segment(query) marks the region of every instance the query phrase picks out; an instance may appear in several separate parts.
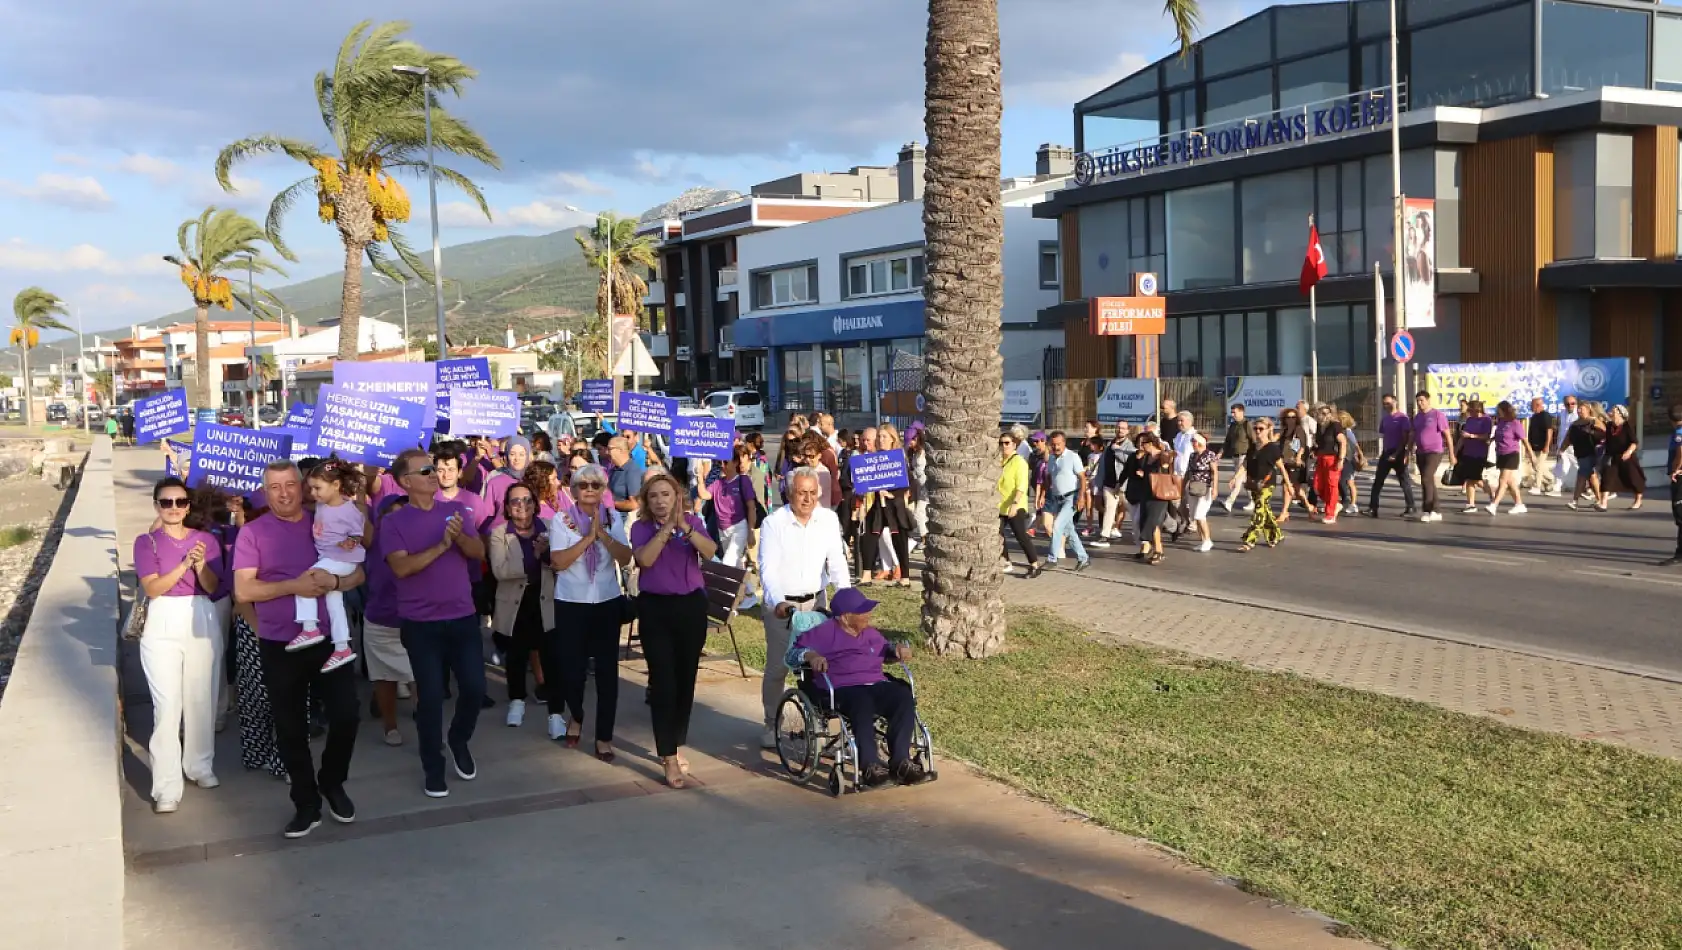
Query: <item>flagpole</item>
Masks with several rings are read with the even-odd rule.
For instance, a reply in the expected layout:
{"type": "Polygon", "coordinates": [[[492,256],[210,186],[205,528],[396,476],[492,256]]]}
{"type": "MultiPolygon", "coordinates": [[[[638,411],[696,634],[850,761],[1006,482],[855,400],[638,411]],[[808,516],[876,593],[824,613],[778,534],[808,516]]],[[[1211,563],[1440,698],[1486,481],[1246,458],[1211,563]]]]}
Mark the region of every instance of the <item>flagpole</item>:
{"type": "MultiPolygon", "coordinates": [[[[1311,399],[1315,406],[1319,406],[1318,383],[1317,326],[1317,281],[1310,285],[1309,293],[1311,334],[1311,399]]],[[[1313,214],[1307,217],[1312,235],[1315,226],[1313,214]]]]}
{"type": "MultiPolygon", "coordinates": [[[[1386,327],[1385,299],[1380,262],[1374,261],[1375,325],[1375,389],[1382,393],[1384,377],[1384,362],[1386,327]]],[[[1403,398],[1402,394],[1397,393],[1398,401],[1403,398]]]]}

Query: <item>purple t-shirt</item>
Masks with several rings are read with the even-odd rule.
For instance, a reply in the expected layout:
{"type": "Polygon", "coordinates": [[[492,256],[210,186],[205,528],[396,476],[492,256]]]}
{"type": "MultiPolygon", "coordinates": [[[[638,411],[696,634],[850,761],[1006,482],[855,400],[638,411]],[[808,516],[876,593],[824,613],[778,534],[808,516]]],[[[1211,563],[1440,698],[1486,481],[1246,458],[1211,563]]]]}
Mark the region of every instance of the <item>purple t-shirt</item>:
{"type": "Polygon", "coordinates": [[[1440,410],[1432,409],[1414,414],[1412,425],[1416,448],[1418,452],[1426,454],[1442,453],[1446,452],[1449,428],[1446,417],[1440,410]]]}
{"type": "Polygon", "coordinates": [[[1494,443],[1497,455],[1508,455],[1520,452],[1520,447],[1525,435],[1524,424],[1516,419],[1495,424],[1494,443]]]}
{"type": "Polygon", "coordinates": [[[365,618],[371,623],[390,628],[400,627],[400,621],[397,605],[395,576],[385,559],[387,550],[386,533],[380,529],[384,516],[395,509],[394,505],[384,505],[376,510],[376,528],[365,565],[367,577],[368,591],[364,611],[365,618]]]}
{"type": "Polygon", "coordinates": [[[719,478],[712,481],[708,487],[712,497],[717,524],[722,531],[746,520],[746,514],[744,502],[754,497],[754,488],[748,475],[739,475],[732,478],[719,478]]]}
{"type": "MultiPolygon", "coordinates": [[[[1462,420],[1461,428],[1462,434],[1488,436],[1494,429],[1493,419],[1486,415],[1462,420]]],[[[1489,444],[1487,440],[1467,438],[1461,444],[1460,451],[1465,457],[1475,459],[1484,459],[1488,457],[1489,444]]]]}
{"type": "Polygon", "coordinates": [[[867,627],[856,637],[849,634],[837,620],[831,619],[800,635],[795,641],[794,646],[812,651],[824,657],[827,663],[827,673],[834,688],[872,684],[884,680],[883,661],[894,655],[886,640],[875,627],[867,627]]]}
{"type": "Polygon", "coordinates": [[[1395,451],[1406,445],[1413,426],[1407,415],[1399,411],[1386,416],[1380,423],[1380,434],[1382,442],[1382,450],[1387,453],[1395,451]]]}
{"type": "MultiPolygon", "coordinates": [[[[403,620],[419,622],[452,620],[475,615],[471,589],[471,564],[456,545],[418,572],[395,581],[398,613],[403,620]]],[[[380,530],[384,534],[383,557],[402,550],[412,554],[427,550],[443,540],[445,523],[451,515],[460,514],[464,525],[470,522],[471,512],[460,503],[439,500],[427,511],[412,503],[393,511],[382,520],[380,530]]]]}
{"type": "Polygon", "coordinates": [[[488,513],[486,518],[481,522],[481,534],[486,535],[506,521],[504,504],[507,491],[519,481],[506,471],[496,471],[485,479],[481,493],[488,513]]]}
{"type": "Polygon", "coordinates": [[[473,533],[482,535],[488,533],[486,525],[491,516],[491,505],[477,493],[459,487],[453,497],[446,497],[444,490],[439,490],[438,501],[449,501],[464,505],[472,515],[466,520],[466,528],[473,533]]]}
{"type": "MultiPolygon", "coordinates": [[[[202,542],[205,546],[205,563],[219,578],[221,574],[221,546],[215,537],[203,531],[190,529],[183,539],[176,540],[160,528],[135,538],[133,556],[137,578],[168,573],[180,565],[194,545],[202,542]]],[[[205,593],[195,571],[188,571],[162,596],[192,596],[205,593]]]]}
{"type": "Polygon", "coordinates": [[[218,581],[217,591],[209,597],[215,603],[231,596],[233,589],[232,560],[232,550],[240,529],[232,524],[216,525],[210,532],[220,542],[220,550],[215,565],[218,581]]]}
{"type": "Polygon", "coordinates": [[[360,508],[353,502],[347,500],[337,506],[318,504],[313,513],[313,531],[318,555],[322,558],[347,563],[359,564],[364,562],[365,550],[360,544],[346,550],[338,545],[349,537],[360,537],[365,529],[364,517],[360,508]]]}
{"type": "MultiPolygon", "coordinates": [[[[640,592],[667,595],[681,595],[701,590],[704,585],[697,552],[688,539],[679,537],[668,540],[655,564],[641,569],[638,582],[640,592]]],[[[630,538],[633,549],[642,547],[654,538],[658,526],[649,521],[640,520],[632,525],[630,538]]],[[[685,514],[685,521],[693,529],[704,534],[706,529],[701,519],[692,514],[685,514]]]]}
{"type": "MultiPolygon", "coordinates": [[[[318,559],[313,538],[313,524],[306,511],[295,521],[283,520],[271,512],[248,523],[241,531],[234,548],[234,571],[255,569],[257,581],[278,582],[296,579],[311,569],[318,559]]],[[[258,634],[261,639],[286,642],[296,637],[302,629],[295,617],[295,599],[289,595],[254,604],[258,622],[258,634]]]]}

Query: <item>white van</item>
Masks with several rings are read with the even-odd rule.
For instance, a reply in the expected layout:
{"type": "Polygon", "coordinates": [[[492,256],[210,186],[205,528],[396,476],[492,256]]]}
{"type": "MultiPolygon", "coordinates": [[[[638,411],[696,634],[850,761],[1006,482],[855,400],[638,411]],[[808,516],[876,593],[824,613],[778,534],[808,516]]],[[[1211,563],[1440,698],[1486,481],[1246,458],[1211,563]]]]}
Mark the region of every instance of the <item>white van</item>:
{"type": "Polygon", "coordinates": [[[701,407],[715,417],[733,419],[738,431],[748,429],[761,429],[765,423],[765,409],[761,395],[755,390],[731,388],[706,394],[701,407]]]}

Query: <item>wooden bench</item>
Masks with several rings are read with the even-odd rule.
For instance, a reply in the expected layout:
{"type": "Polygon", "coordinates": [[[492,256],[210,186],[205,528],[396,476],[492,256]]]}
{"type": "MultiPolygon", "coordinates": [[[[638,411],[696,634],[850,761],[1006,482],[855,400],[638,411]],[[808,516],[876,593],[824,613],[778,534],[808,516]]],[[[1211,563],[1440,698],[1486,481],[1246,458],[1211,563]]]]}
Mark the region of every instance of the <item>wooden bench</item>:
{"type": "MultiPolygon", "coordinates": [[[[733,627],[733,622],[747,575],[746,569],[728,566],[715,560],[702,563],[708,630],[721,629],[729,635],[740,674],[744,679],[747,675],[733,627]]],[[[634,643],[640,643],[640,619],[632,621],[626,636],[622,658],[629,660],[634,643]]]]}

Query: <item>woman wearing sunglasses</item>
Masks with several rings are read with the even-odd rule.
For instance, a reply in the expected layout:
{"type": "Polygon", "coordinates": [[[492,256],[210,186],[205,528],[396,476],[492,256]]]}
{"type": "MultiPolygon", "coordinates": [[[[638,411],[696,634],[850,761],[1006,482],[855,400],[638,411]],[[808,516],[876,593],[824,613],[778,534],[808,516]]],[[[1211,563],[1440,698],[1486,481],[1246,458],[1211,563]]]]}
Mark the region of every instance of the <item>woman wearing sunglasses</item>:
{"type": "Polygon", "coordinates": [[[153,728],[148,747],[152,777],[151,795],[156,814],[177,812],[184,791],[184,775],[206,790],[220,784],[213,771],[215,717],[221,685],[222,638],[216,626],[216,614],[207,596],[219,589],[220,543],[208,533],[185,526],[191,501],[184,482],[170,476],[157,482],[152,495],[160,526],[135,539],[133,555],[136,575],[149,604],[139,651],[153,703],[153,728]]]}
{"type": "Polygon", "coordinates": [[[524,718],[529,657],[541,648],[549,632],[554,629],[554,573],[549,564],[548,529],[538,515],[538,502],[528,484],[517,483],[509,487],[504,502],[508,520],[491,531],[487,545],[491,572],[496,579],[493,630],[507,639],[504,664],[509,702],[506,722],[509,727],[520,727],[524,718]]]}
{"type": "Polygon", "coordinates": [[[631,560],[623,517],[604,501],[608,477],[601,467],[590,463],[574,472],[571,481],[573,503],[556,515],[550,526],[550,564],[554,572],[553,622],[545,639],[544,662],[549,669],[559,671],[561,697],[552,700],[548,722],[550,739],[565,739],[569,748],[578,746],[584,715],[584,689],[590,660],[594,659],[596,684],[595,755],[604,761],[611,761],[615,752],[612,745],[619,684],[617,650],[626,607],[618,570],[631,560]],[[562,710],[571,710],[570,726],[562,710]]]}

